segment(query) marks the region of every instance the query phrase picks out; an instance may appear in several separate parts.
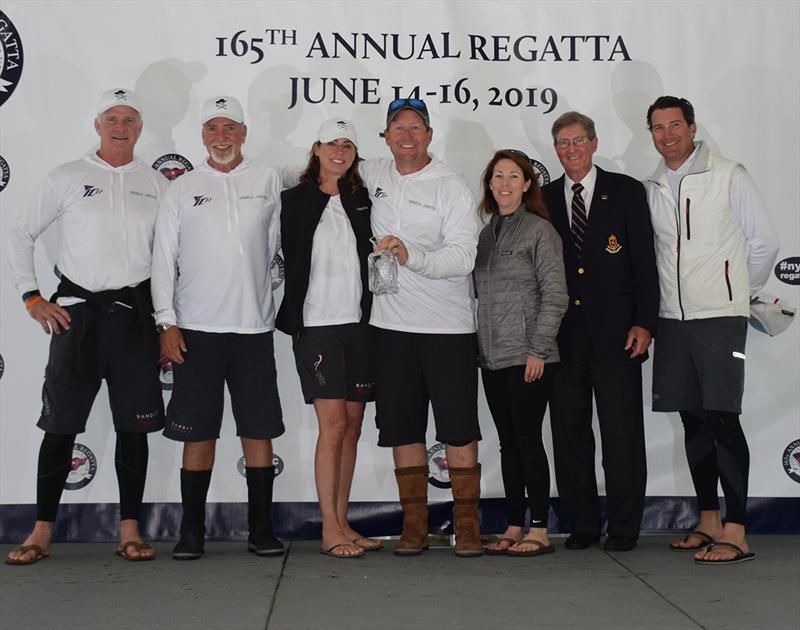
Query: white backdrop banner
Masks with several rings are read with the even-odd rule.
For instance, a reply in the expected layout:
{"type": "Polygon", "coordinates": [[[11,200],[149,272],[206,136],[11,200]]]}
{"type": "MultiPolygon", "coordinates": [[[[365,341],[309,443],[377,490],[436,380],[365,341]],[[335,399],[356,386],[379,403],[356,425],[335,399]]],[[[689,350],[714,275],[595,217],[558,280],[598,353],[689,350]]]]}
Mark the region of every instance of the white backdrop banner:
{"type": "MultiPolygon", "coordinates": [[[[716,151],[745,164],[763,194],[782,242],[779,263],[765,290],[796,306],[800,301],[800,204],[798,200],[800,83],[799,4],[795,2],[726,3],[709,2],[28,2],[4,1],[0,29],[3,52],[0,84],[2,280],[0,472],[0,504],[29,504],[35,501],[36,455],[42,434],[36,427],[48,339],[27,314],[12,283],[6,248],[9,227],[30,201],[48,170],[89,150],[96,141],[92,123],[98,94],[111,87],[134,88],[143,106],[144,129],[136,154],[171,178],[203,159],[198,108],[209,97],[223,93],[237,96],[244,104],[249,132],[244,152],[277,166],[304,162],[320,122],[334,115],[350,118],[359,129],[361,156],[376,157],[390,154],[380,136],[388,102],[397,97],[419,97],[427,101],[434,131],[431,152],[462,172],[477,196],[481,172],[496,148],[519,148],[539,163],[544,181],[561,175],[548,130],[558,114],[575,108],[595,119],[599,138],[597,165],[642,179],[659,161],[645,126],[646,107],[662,93],[687,97],[696,107],[698,135],[716,151]]],[[[751,447],[750,496],[798,498],[800,490],[800,325],[775,338],[749,330],[743,422],[751,447]]],[[[313,455],[317,430],[313,409],[303,404],[288,336],[275,333],[279,383],[287,432],[273,444],[283,469],[276,483],[276,500],[284,502],[315,502],[313,455]]],[[[103,388],[77,450],[65,503],[112,503],[118,500],[113,462],[114,440],[107,397],[103,388]]],[[[677,414],[653,414],[649,407],[650,361],[645,366],[648,497],[691,496],[693,492],[683,452],[681,425],[677,414]]],[[[372,404],[366,414],[352,496],[354,501],[397,501],[390,451],[377,448],[372,404]]],[[[209,501],[245,502],[246,490],[230,411],[226,411],[209,501]]],[[[157,435],[152,436],[146,502],[179,502],[180,446],[157,435]]],[[[483,496],[502,497],[498,444],[490,415],[481,395],[483,496]]],[[[54,227],[39,240],[35,261],[43,294],[54,291],[58,239],[54,227]]],[[[431,500],[448,500],[450,490],[431,487],[431,500]]]]}

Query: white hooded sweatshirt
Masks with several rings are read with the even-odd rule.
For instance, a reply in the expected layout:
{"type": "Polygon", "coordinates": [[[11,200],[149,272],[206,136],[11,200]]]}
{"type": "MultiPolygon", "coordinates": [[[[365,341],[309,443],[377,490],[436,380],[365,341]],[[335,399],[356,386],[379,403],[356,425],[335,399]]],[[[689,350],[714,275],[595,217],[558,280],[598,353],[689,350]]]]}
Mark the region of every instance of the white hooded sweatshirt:
{"type": "MultiPolygon", "coordinates": [[[[17,289],[22,294],[39,288],[35,274],[34,257],[34,241],[56,220],[60,231],[60,245],[57,265],[60,271],[74,283],[92,292],[117,289],[138,284],[150,277],[154,230],[159,203],[168,184],[166,179],[137,158],[122,167],[112,167],[91,151],[79,159],[59,166],[47,175],[34,201],[11,228],[9,239],[10,260],[17,289]]],[[[72,304],[82,301],[76,298],[61,298],[59,304],[72,304]]]]}
{"type": "Polygon", "coordinates": [[[152,292],[157,324],[176,324],[183,328],[209,332],[260,333],[274,330],[275,309],[271,284],[270,265],[278,248],[281,180],[279,172],[268,166],[245,160],[229,173],[214,169],[205,161],[196,169],[174,181],[163,200],[158,216],[153,261],[152,292]]]}
{"type": "Polygon", "coordinates": [[[374,297],[370,323],[376,327],[406,332],[459,334],[476,332],[475,303],[471,277],[476,255],[478,236],[482,226],[473,196],[462,177],[433,156],[432,161],[419,171],[404,176],[398,173],[393,159],[374,159],[363,162],[359,167],[372,200],[371,221],[374,236],[395,235],[405,243],[409,254],[407,264],[399,266],[399,293],[374,297]]]}

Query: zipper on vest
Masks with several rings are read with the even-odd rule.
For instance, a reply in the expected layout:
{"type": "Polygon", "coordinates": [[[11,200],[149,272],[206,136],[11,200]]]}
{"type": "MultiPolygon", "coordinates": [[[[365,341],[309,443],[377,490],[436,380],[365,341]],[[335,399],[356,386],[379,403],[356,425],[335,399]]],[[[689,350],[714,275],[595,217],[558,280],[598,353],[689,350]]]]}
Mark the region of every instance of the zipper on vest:
{"type": "Polygon", "coordinates": [[[690,199],[687,197],[685,210],[686,226],[686,233],[687,241],[691,239],[690,215],[690,199]]]}
{"type": "MultiPolygon", "coordinates": [[[[681,227],[681,223],[679,213],[679,202],[674,206],[677,238],[676,251],[676,280],[678,304],[681,315],[681,321],[685,320],[685,315],[682,303],[681,284],[680,265],[681,243],[681,236],[682,232],[681,227]]],[[[679,193],[678,197],[680,200],[680,183],[679,186],[679,193]]]]}
{"type": "Polygon", "coordinates": [[[725,260],[725,279],[729,300],[729,301],[733,301],[732,289],[730,279],[730,265],[729,260],[725,260]]]}
{"type": "MultiPolygon", "coordinates": [[[[688,173],[680,179],[678,187],[678,196],[676,201],[675,211],[677,226],[678,239],[677,252],[677,278],[678,300],[679,306],[681,313],[681,321],[685,320],[685,315],[682,303],[680,269],[680,244],[681,230],[679,212],[679,206],[680,202],[682,185],[685,179],[694,175],[698,175],[708,172],[710,169],[693,173],[688,173]]],[[[687,198],[686,212],[687,226],[687,240],[691,239],[690,238],[689,211],[689,199],[687,198]]]]}

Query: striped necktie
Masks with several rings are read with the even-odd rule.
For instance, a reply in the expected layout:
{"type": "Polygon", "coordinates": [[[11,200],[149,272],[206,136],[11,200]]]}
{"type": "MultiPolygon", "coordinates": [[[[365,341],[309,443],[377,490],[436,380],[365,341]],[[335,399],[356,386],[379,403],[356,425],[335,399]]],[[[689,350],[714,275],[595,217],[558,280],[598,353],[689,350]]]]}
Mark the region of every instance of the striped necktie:
{"type": "Polygon", "coordinates": [[[571,229],[573,240],[578,257],[581,258],[582,245],[586,230],[587,218],[584,200],[581,193],[585,189],[579,182],[571,186],[574,193],[571,206],[571,210],[572,220],[571,229]]]}

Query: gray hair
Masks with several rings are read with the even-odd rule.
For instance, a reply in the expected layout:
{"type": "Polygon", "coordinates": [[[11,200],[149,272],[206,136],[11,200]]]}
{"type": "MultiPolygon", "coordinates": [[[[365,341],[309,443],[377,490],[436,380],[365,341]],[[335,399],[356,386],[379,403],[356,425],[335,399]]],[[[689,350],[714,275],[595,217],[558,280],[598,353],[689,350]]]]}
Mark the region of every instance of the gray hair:
{"type": "Polygon", "coordinates": [[[576,124],[582,125],[586,132],[589,140],[594,140],[596,137],[595,125],[593,120],[587,116],[575,111],[569,111],[559,116],[552,125],[551,131],[554,143],[559,131],[564,128],[576,124]]]}

